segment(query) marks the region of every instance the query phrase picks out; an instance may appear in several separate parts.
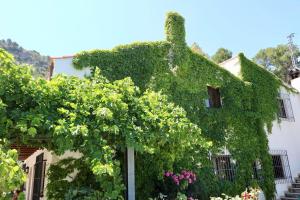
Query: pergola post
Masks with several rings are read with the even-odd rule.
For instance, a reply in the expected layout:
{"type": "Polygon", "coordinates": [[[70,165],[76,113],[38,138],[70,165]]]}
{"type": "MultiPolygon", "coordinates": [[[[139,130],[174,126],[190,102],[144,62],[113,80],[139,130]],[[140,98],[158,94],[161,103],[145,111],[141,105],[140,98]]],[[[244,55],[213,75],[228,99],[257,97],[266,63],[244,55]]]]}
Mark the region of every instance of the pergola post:
{"type": "Polygon", "coordinates": [[[135,167],[134,152],[134,148],[130,147],[128,147],[127,150],[127,178],[128,176],[127,182],[128,180],[127,188],[128,200],[135,200],[135,167]]]}

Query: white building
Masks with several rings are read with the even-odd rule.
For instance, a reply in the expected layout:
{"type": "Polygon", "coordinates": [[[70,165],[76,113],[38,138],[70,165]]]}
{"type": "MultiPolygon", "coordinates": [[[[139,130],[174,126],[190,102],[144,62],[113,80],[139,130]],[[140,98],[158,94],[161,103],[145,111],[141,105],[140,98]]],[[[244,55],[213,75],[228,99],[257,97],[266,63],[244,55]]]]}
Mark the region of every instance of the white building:
{"type": "MultiPolygon", "coordinates": [[[[281,108],[280,116],[281,122],[274,121],[272,131],[272,133],[268,136],[270,153],[272,154],[276,184],[277,196],[278,198],[284,196],[286,191],[290,190],[285,199],[297,199],[295,195],[300,192],[300,180],[298,186],[295,179],[300,172],[300,93],[288,93],[285,89],[281,89],[279,101],[281,108]],[[296,185],[299,189],[295,189],[296,185]],[[288,188],[292,186],[295,188],[288,188]]],[[[28,179],[26,185],[26,195],[27,199],[46,199],[45,196],[46,191],[43,191],[47,182],[47,177],[44,178],[45,173],[50,165],[58,161],[61,157],[57,157],[46,150],[38,150],[24,161],[28,169],[28,179]],[[40,185],[40,189],[35,189],[33,183],[37,176],[34,171],[39,163],[46,161],[46,163],[39,173],[41,177],[40,185]],[[34,194],[42,194],[43,196],[33,198],[34,194]]],[[[89,75],[88,67],[83,70],[76,70],[72,64],[72,56],[54,58],[50,69],[51,72],[49,77],[57,74],[64,73],[64,74],[82,77],[89,75]]],[[[239,76],[240,69],[241,67],[238,55],[220,64],[222,66],[233,74],[239,76]]],[[[300,77],[292,80],[291,85],[292,87],[300,92],[300,77]]],[[[132,187],[132,195],[134,196],[134,172],[133,173],[134,168],[130,167],[128,174],[131,174],[133,180],[132,187]]],[[[80,154],[76,153],[67,152],[62,157],[76,156],[80,156],[80,154]]]]}

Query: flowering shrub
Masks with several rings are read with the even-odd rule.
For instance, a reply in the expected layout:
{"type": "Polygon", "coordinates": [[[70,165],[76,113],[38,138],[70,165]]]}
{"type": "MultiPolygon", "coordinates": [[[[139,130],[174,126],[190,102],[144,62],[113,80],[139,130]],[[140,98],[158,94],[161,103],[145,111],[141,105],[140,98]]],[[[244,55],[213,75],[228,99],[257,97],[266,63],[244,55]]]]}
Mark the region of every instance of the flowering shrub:
{"type": "Polygon", "coordinates": [[[260,194],[261,190],[257,189],[250,188],[248,192],[248,189],[246,189],[243,193],[242,192],[240,196],[238,195],[237,195],[234,197],[229,196],[225,194],[221,194],[224,196],[222,197],[212,197],[209,199],[214,200],[258,200],[259,192],[260,194]]]}
{"type": "Polygon", "coordinates": [[[170,171],[165,172],[164,177],[169,178],[171,178],[174,183],[179,186],[181,182],[188,182],[186,183],[191,184],[196,181],[196,175],[191,171],[182,170],[182,171],[179,175],[177,174],[173,174],[173,172],[168,172],[170,171]]]}
{"type": "Polygon", "coordinates": [[[170,171],[166,171],[164,174],[164,186],[163,193],[167,195],[164,195],[160,194],[160,196],[156,199],[180,200],[196,200],[192,197],[188,197],[187,192],[188,187],[192,184],[197,180],[196,175],[196,174],[191,171],[186,170],[182,170],[181,173],[174,173],[170,171]]]}

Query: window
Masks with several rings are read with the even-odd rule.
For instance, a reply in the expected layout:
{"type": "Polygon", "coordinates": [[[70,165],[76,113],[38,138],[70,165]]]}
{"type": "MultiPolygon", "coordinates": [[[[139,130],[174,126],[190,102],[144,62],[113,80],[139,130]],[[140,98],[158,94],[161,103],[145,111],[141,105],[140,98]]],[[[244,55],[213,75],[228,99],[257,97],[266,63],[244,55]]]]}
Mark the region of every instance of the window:
{"type": "Polygon", "coordinates": [[[213,159],[214,161],[215,173],[220,179],[225,180],[232,181],[234,180],[235,172],[235,164],[232,159],[230,155],[218,155],[213,159]]]}
{"type": "Polygon", "coordinates": [[[295,121],[294,118],[291,102],[288,94],[283,94],[281,93],[278,98],[278,117],[279,117],[284,120],[291,121],[295,121]]]}
{"type": "Polygon", "coordinates": [[[279,113],[278,113],[280,118],[287,118],[287,114],[286,113],[283,99],[278,98],[280,99],[278,99],[279,107],[279,113]]]}
{"type": "Polygon", "coordinates": [[[219,88],[215,88],[208,86],[207,85],[208,94],[209,98],[207,103],[207,107],[214,108],[220,108],[222,105],[221,99],[220,92],[219,88]]]}
{"type": "MultiPolygon", "coordinates": [[[[271,149],[270,154],[272,157],[272,161],[274,173],[274,175],[276,183],[287,183],[292,182],[292,177],[289,164],[287,152],[286,150],[272,150],[271,149]]],[[[218,155],[212,158],[212,159],[214,166],[214,171],[217,177],[222,180],[233,181],[235,177],[237,165],[237,164],[234,159],[233,161],[231,154],[227,155],[218,155]]],[[[259,181],[263,181],[263,175],[262,170],[263,168],[260,160],[256,160],[253,164],[253,179],[257,179],[259,181]]]]}
{"type": "Polygon", "coordinates": [[[39,200],[41,196],[42,197],[43,197],[44,189],[45,170],[45,166],[44,154],[42,153],[36,157],[36,163],[34,167],[34,176],[33,189],[33,193],[32,200],[39,200]]]}
{"type": "Polygon", "coordinates": [[[272,160],[273,164],[274,174],[275,179],[281,179],[285,178],[284,170],[283,168],[283,164],[281,158],[281,156],[279,155],[272,155],[272,160]]]}
{"type": "Polygon", "coordinates": [[[257,159],[253,164],[253,178],[260,181],[263,180],[262,175],[262,168],[260,160],[257,159]]]}
{"type": "Polygon", "coordinates": [[[292,177],[289,164],[287,152],[286,150],[271,150],[270,153],[272,157],[272,161],[274,174],[274,177],[277,183],[285,183],[290,182],[292,181],[292,177]]]}

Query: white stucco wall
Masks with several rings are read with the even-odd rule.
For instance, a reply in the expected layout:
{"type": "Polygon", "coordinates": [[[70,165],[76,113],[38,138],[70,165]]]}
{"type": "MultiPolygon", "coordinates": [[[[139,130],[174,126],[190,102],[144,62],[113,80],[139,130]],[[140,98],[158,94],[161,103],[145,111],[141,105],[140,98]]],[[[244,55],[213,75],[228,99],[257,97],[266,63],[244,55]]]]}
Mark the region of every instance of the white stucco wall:
{"type": "Polygon", "coordinates": [[[84,77],[90,75],[90,71],[89,68],[85,68],[81,70],[78,70],[74,68],[72,61],[73,57],[69,56],[71,57],[53,58],[52,59],[54,63],[54,65],[53,76],[54,76],[58,74],[63,74],[71,76],[84,77]]]}
{"type": "MultiPolygon", "coordinates": [[[[292,177],[297,177],[300,172],[300,114],[300,94],[296,94],[290,93],[289,95],[291,103],[293,113],[294,117],[294,121],[289,121],[283,120],[279,123],[275,121],[273,124],[272,133],[268,135],[269,145],[270,150],[286,150],[287,152],[292,177]]],[[[288,186],[292,184],[286,183],[283,184],[277,183],[276,186],[278,196],[283,196],[284,192],[288,190],[288,186]]],[[[292,82],[295,84],[291,84],[296,88],[297,86],[300,90],[300,78],[292,82]],[[299,86],[295,85],[296,81],[299,86]]],[[[286,91],[282,91],[286,93],[286,91]]]]}
{"type": "MultiPolygon", "coordinates": [[[[44,153],[44,160],[47,160],[46,165],[46,172],[49,168],[51,163],[53,162],[51,153],[49,151],[45,150],[38,150],[34,153],[28,158],[24,162],[29,169],[28,168],[27,180],[25,184],[25,195],[27,200],[32,199],[33,188],[34,180],[34,168],[36,161],[36,157],[41,154],[44,153]]],[[[48,181],[47,178],[47,176],[45,176],[45,180],[44,185],[46,185],[48,181]]],[[[44,196],[46,196],[46,190],[44,190],[44,196]]],[[[41,198],[44,199],[46,198],[41,198]]]]}
{"type": "Polygon", "coordinates": [[[238,77],[240,77],[241,66],[240,61],[238,56],[235,56],[219,64],[221,66],[233,74],[238,77]]]}
{"type": "MultiPolygon", "coordinates": [[[[24,163],[28,167],[29,167],[28,171],[27,178],[25,185],[25,195],[28,200],[32,199],[33,188],[34,178],[34,168],[36,161],[36,157],[42,153],[44,153],[44,158],[43,158],[46,162],[45,176],[44,185],[44,197],[40,198],[42,200],[46,200],[47,193],[46,186],[48,182],[47,172],[51,164],[54,164],[60,160],[71,157],[79,159],[82,155],[80,153],[76,152],[66,151],[63,155],[59,156],[56,155],[45,149],[41,149],[43,150],[38,150],[25,160],[24,163]]],[[[74,177],[76,176],[76,172],[70,175],[72,176],[70,177],[74,177]]]]}
{"type": "Polygon", "coordinates": [[[296,89],[300,92],[300,76],[299,78],[293,79],[291,82],[292,87],[296,89]]]}

